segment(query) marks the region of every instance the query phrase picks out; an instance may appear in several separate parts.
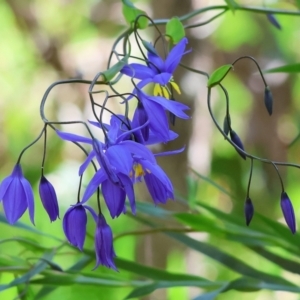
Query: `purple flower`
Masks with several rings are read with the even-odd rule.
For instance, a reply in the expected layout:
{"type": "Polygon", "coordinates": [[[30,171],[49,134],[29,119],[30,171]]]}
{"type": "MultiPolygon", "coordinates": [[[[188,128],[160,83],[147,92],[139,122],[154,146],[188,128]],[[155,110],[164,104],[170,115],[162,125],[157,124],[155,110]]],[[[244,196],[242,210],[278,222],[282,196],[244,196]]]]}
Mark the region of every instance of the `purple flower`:
{"type": "Polygon", "coordinates": [[[159,56],[154,47],[149,44],[144,43],[147,47],[148,53],[147,66],[142,64],[134,63],[127,65],[122,68],[121,73],[125,74],[131,77],[142,80],[137,85],[139,89],[140,89],[149,83],[155,83],[154,91],[154,95],[160,95],[166,98],[169,98],[169,90],[165,87],[169,82],[173,88],[180,94],[180,90],[178,86],[173,80],[173,74],[175,70],[181,61],[182,57],[185,53],[185,49],[188,42],[187,38],[184,37],[177,45],[175,45],[169,53],[166,59],[164,60],[159,56]]]}
{"type": "MultiPolygon", "coordinates": [[[[230,132],[230,136],[231,140],[236,146],[242,150],[244,150],[244,147],[241,140],[238,135],[237,135],[235,131],[231,130],[230,132]]],[[[240,154],[240,156],[244,159],[246,159],[246,155],[238,149],[235,150],[240,154]]]]}
{"type": "Polygon", "coordinates": [[[282,192],[281,197],[281,208],[286,222],[288,226],[293,234],[296,232],[296,226],[294,210],[291,202],[286,192],[282,192]]]}
{"type": "Polygon", "coordinates": [[[94,219],[97,218],[96,214],[92,208],[86,205],[82,205],[81,203],[77,203],[77,204],[68,209],[63,219],[63,229],[66,236],[69,242],[73,245],[78,248],[79,248],[82,252],[86,234],[87,215],[86,212],[87,209],[91,213],[94,219]]]}
{"type": "Polygon", "coordinates": [[[170,180],[163,170],[155,163],[152,163],[144,159],[136,159],[134,168],[135,180],[139,180],[143,177],[148,190],[155,204],[162,203],[166,203],[168,199],[174,199],[174,193],[172,184],[170,180]]]}
{"type": "Polygon", "coordinates": [[[42,203],[45,209],[49,216],[51,222],[56,220],[59,216],[59,210],[57,198],[55,190],[52,184],[42,175],[39,186],[39,192],[42,203]]]}
{"type": "Polygon", "coordinates": [[[183,111],[189,109],[189,107],[183,104],[173,100],[168,100],[165,98],[158,96],[151,96],[146,94],[142,91],[138,89],[137,95],[143,106],[144,110],[145,116],[149,122],[149,128],[154,134],[158,136],[161,141],[166,142],[170,141],[170,133],[168,121],[166,114],[166,110],[170,112],[176,116],[183,119],[189,119],[189,116],[183,111]]]}
{"type": "Polygon", "coordinates": [[[252,202],[250,198],[247,198],[245,202],[244,209],[245,217],[246,221],[246,225],[249,226],[250,223],[254,214],[254,208],[252,202]]]}
{"type": "Polygon", "coordinates": [[[19,220],[26,210],[28,208],[30,218],[32,223],[34,224],[34,198],[31,185],[23,176],[22,169],[20,164],[16,164],[11,175],[4,179],[1,184],[0,189],[0,201],[3,200],[3,205],[5,214],[7,219],[10,224],[13,224],[19,220]]]}
{"type": "Polygon", "coordinates": [[[105,267],[111,268],[117,271],[117,269],[114,262],[114,258],[116,257],[113,246],[113,236],[112,231],[108,224],[107,224],[105,219],[103,215],[99,215],[97,219],[97,226],[95,236],[95,241],[96,261],[96,265],[94,269],[95,269],[100,265],[107,266],[105,267]]]}

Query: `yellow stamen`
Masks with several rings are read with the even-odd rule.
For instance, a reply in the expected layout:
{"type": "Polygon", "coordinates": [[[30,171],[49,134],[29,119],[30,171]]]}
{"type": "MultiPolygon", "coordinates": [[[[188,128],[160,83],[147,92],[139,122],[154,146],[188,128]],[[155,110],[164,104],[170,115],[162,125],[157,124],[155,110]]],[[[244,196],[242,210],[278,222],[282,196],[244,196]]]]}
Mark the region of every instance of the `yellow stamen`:
{"type": "Polygon", "coordinates": [[[173,81],[170,81],[170,83],[171,85],[178,94],[181,94],[180,88],[179,88],[178,84],[173,81]]]}
{"type": "Polygon", "coordinates": [[[162,95],[161,87],[157,82],[154,86],[154,93],[153,91],[154,95],[154,96],[158,96],[162,95]]]}
{"type": "Polygon", "coordinates": [[[169,97],[169,92],[167,88],[163,86],[161,86],[162,92],[163,92],[163,96],[167,99],[169,99],[170,95],[169,97]]]}
{"type": "Polygon", "coordinates": [[[141,164],[135,164],[133,168],[134,168],[135,173],[135,177],[140,177],[145,175],[145,173],[143,169],[141,164]]]}

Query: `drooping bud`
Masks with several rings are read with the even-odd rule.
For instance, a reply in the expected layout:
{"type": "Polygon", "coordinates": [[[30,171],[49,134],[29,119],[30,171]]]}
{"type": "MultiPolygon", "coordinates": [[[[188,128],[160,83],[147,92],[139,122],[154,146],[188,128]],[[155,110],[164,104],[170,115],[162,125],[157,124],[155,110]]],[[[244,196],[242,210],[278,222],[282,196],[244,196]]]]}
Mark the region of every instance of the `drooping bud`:
{"type": "MultiPolygon", "coordinates": [[[[235,131],[231,130],[230,131],[230,137],[232,142],[238,147],[243,150],[244,150],[244,147],[242,143],[240,138],[239,137],[236,133],[235,131]]],[[[246,158],[245,154],[237,149],[237,151],[240,155],[242,158],[246,160],[246,158]]]]}
{"type": "Polygon", "coordinates": [[[264,99],[265,105],[267,110],[270,116],[271,114],[272,116],[273,100],[272,94],[269,87],[267,85],[265,88],[264,99]]]}
{"type": "Polygon", "coordinates": [[[40,181],[39,188],[39,192],[42,203],[46,211],[49,216],[51,222],[56,220],[59,216],[59,210],[57,198],[55,190],[52,184],[43,176],[42,176],[40,181]]]}
{"type": "Polygon", "coordinates": [[[281,30],[281,26],[277,19],[276,18],[273,14],[267,14],[267,17],[270,23],[278,29],[281,30]]]}
{"type": "Polygon", "coordinates": [[[223,126],[223,130],[226,135],[228,135],[230,131],[231,123],[231,119],[229,114],[226,114],[225,118],[224,119],[223,126]]]}
{"type": "Polygon", "coordinates": [[[250,198],[248,197],[245,202],[244,208],[244,212],[246,221],[246,224],[248,227],[253,217],[254,213],[254,207],[250,198]]]}
{"type": "Polygon", "coordinates": [[[296,232],[296,226],[294,210],[291,202],[286,192],[282,192],[281,197],[281,208],[286,222],[288,226],[293,234],[296,232]]]}

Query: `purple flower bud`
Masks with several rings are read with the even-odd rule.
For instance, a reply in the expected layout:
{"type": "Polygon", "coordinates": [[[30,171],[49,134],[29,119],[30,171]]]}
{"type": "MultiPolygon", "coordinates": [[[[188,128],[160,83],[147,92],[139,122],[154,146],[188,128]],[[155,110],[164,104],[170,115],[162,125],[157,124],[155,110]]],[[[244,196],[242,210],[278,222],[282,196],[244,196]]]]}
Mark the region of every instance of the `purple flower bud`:
{"type": "Polygon", "coordinates": [[[95,269],[100,265],[107,266],[105,267],[111,268],[117,271],[117,269],[114,262],[114,258],[116,257],[113,246],[113,236],[112,231],[108,224],[107,224],[105,219],[103,215],[99,215],[98,218],[97,223],[97,227],[95,237],[96,264],[95,269]]]}
{"type": "Polygon", "coordinates": [[[254,214],[254,207],[250,198],[247,198],[245,202],[244,209],[245,217],[246,221],[246,225],[249,226],[250,223],[254,214]]]}
{"type": "Polygon", "coordinates": [[[28,208],[31,221],[34,225],[34,198],[31,185],[23,176],[22,169],[20,164],[16,164],[11,175],[4,179],[1,184],[0,189],[0,201],[3,200],[3,206],[6,217],[9,223],[13,224],[19,220],[26,210],[28,208]]]}
{"type": "Polygon", "coordinates": [[[296,232],[296,226],[294,210],[291,202],[288,196],[285,192],[282,192],[281,197],[281,208],[286,222],[288,226],[293,234],[296,232]]]}
{"type": "Polygon", "coordinates": [[[273,14],[267,14],[267,17],[271,24],[277,28],[277,29],[281,30],[281,26],[280,24],[273,14]]]}
{"type": "Polygon", "coordinates": [[[56,220],[59,216],[59,210],[57,198],[55,190],[52,184],[43,176],[42,176],[40,181],[39,190],[40,197],[43,205],[45,209],[49,216],[51,222],[56,220]]]}
{"type": "Polygon", "coordinates": [[[266,86],[265,89],[264,100],[266,108],[270,116],[271,115],[272,115],[273,99],[272,94],[268,86],[266,86]]]}
{"type": "MultiPolygon", "coordinates": [[[[231,130],[230,133],[230,137],[232,142],[238,147],[243,150],[244,150],[244,147],[239,137],[236,133],[235,131],[231,130]]],[[[236,149],[238,153],[239,153],[242,158],[246,160],[246,158],[245,154],[240,151],[237,149],[236,149]]]]}
{"type": "Polygon", "coordinates": [[[68,209],[63,219],[63,229],[66,236],[69,242],[76,247],[78,247],[81,251],[83,250],[84,240],[85,242],[86,231],[87,217],[85,209],[81,204],[78,204],[68,209]]]}

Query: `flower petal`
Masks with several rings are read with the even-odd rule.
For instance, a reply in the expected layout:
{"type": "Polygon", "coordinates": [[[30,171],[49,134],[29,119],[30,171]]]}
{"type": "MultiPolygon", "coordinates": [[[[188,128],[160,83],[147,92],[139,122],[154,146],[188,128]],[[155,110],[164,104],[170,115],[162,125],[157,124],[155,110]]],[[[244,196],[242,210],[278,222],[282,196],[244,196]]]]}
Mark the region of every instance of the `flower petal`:
{"type": "Polygon", "coordinates": [[[144,65],[135,63],[133,63],[123,67],[120,72],[128,76],[138,79],[142,79],[151,78],[155,75],[155,72],[150,68],[144,65]]]}
{"type": "Polygon", "coordinates": [[[168,84],[172,76],[172,75],[173,74],[169,73],[164,72],[164,73],[159,74],[153,77],[153,82],[156,83],[160,84],[160,85],[164,86],[168,84]]]}
{"type": "MultiPolygon", "coordinates": [[[[160,105],[178,117],[183,119],[187,119],[191,118],[182,111],[190,109],[189,107],[179,102],[172,100],[168,100],[162,97],[156,96],[158,97],[152,96],[147,96],[147,99],[152,101],[160,105]]],[[[145,107],[145,104],[146,100],[144,100],[143,103],[145,107]]]]}
{"type": "Polygon", "coordinates": [[[94,150],[92,150],[87,157],[82,165],[80,166],[79,171],[79,176],[81,176],[85,171],[89,164],[95,156],[96,154],[94,150]]]}
{"type": "Polygon", "coordinates": [[[94,141],[90,138],[85,137],[70,133],[63,132],[58,130],[56,130],[56,132],[61,139],[74,142],[80,142],[90,144],[94,143],[92,142],[94,141]]]}
{"type": "Polygon", "coordinates": [[[178,44],[174,46],[168,55],[168,56],[165,62],[166,69],[165,71],[170,73],[173,74],[173,73],[179,64],[184,54],[185,49],[188,42],[187,38],[185,36],[178,44]]]}
{"type": "Polygon", "coordinates": [[[92,179],[89,183],[85,191],[81,202],[82,204],[89,200],[89,199],[95,192],[99,186],[103,181],[107,179],[107,175],[105,173],[103,169],[99,169],[94,175],[92,179]]]}
{"type": "Polygon", "coordinates": [[[102,193],[107,206],[109,211],[112,218],[118,217],[122,212],[125,204],[126,194],[124,190],[119,186],[113,183],[109,180],[105,180],[102,184],[101,189],[102,187],[102,193]]]}
{"type": "Polygon", "coordinates": [[[77,205],[72,207],[66,212],[66,213],[63,219],[63,228],[66,236],[69,242],[76,247],[78,247],[82,252],[86,234],[86,232],[87,216],[84,207],[81,205],[77,205]]]}

